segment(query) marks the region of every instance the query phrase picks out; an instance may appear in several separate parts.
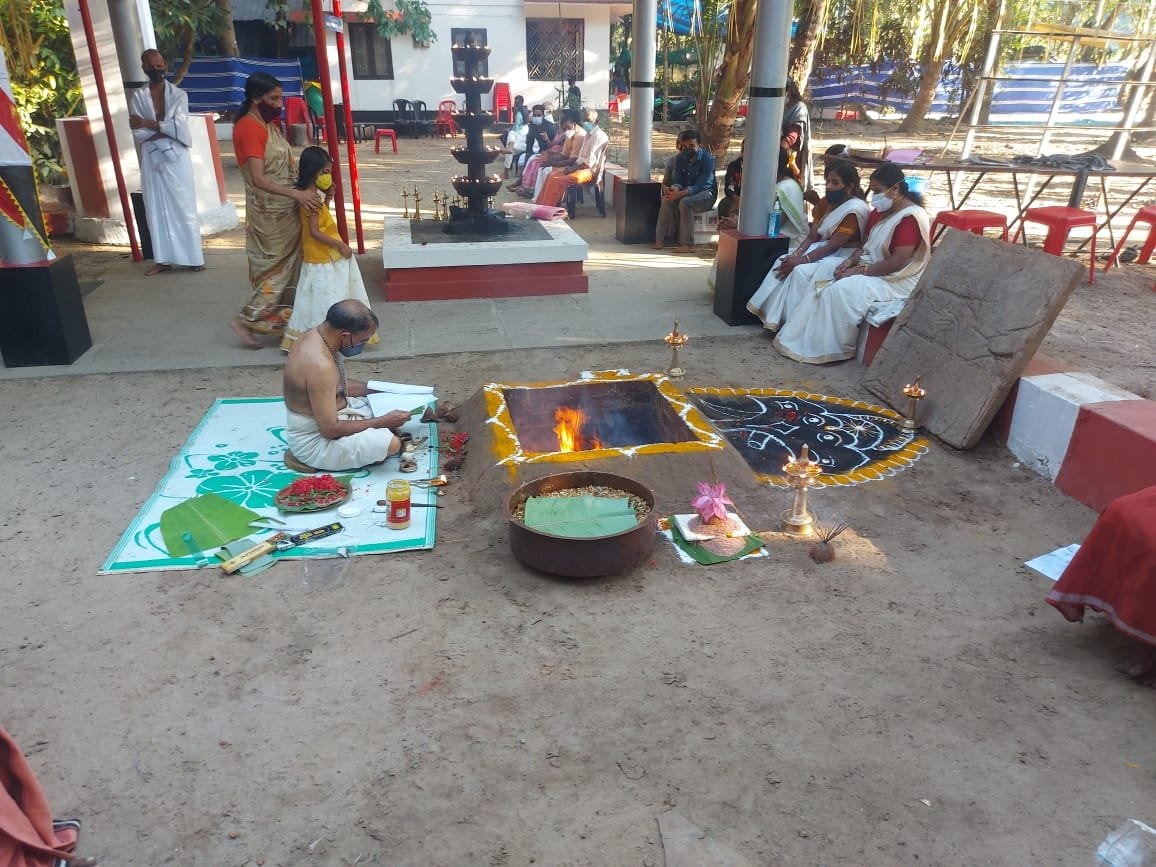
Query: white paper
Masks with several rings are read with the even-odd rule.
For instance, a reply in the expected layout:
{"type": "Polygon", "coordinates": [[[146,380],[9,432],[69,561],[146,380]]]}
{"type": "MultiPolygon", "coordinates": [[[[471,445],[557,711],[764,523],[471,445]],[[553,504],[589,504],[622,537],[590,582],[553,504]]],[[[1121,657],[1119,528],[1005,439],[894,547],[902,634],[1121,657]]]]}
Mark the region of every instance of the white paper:
{"type": "Polygon", "coordinates": [[[1076,543],[1040,556],[1025,562],[1026,566],[1049,580],[1056,581],[1062,574],[1080,548],[1080,544],[1076,543]]]}
{"type": "Polygon", "coordinates": [[[370,380],[367,383],[367,388],[372,391],[394,394],[417,395],[433,395],[434,387],[430,386],[396,383],[392,382],[370,380]]]}
{"type": "MultiPolygon", "coordinates": [[[[366,399],[374,416],[379,418],[395,410],[402,410],[408,413],[413,413],[415,409],[424,408],[429,405],[436,403],[436,396],[431,392],[401,394],[380,392],[368,394],[366,399]]],[[[422,415],[419,411],[416,415],[422,415]]]]}

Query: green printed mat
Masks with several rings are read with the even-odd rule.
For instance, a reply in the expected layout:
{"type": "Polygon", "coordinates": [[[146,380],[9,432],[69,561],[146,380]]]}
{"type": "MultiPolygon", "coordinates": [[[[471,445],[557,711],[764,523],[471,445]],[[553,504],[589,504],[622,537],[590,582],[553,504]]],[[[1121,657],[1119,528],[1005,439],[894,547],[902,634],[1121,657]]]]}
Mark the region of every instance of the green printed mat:
{"type": "MultiPolygon", "coordinates": [[[[277,492],[301,476],[284,466],[286,410],[282,398],[217,399],[171,463],[169,470],[103,564],[100,574],[127,572],[200,568],[208,557],[212,569],[218,565],[214,548],[199,555],[173,556],[166,551],[160,531],[160,517],[167,508],[204,493],[214,493],[269,518],[269,530],[255,529],[250,537],[258,542],[277,530],[294,534],[337,521],[344,525],[343,532],[273,556],[286,559],[321,558],[428,549],[434,547],[436,508],[415,508],[409,529],[397,531],[385,527],[385,514],[372,511],[375,502],[384,497],[386,484],[391,478],[424,479],[436,475],[438,441],[436,424],[412,421],[402,428],[416,437],[429,436],[428,442],[418,450],[418,472],[401,475],[396,458],[351,474],[352,495],[348,503],[361,506],[361,515],[342,519],[334,508],[308,513],[281,513],[273,503],[277,492]]],[[[414,503],[436,502],[435,489],[411,489],[414,503]]]]}

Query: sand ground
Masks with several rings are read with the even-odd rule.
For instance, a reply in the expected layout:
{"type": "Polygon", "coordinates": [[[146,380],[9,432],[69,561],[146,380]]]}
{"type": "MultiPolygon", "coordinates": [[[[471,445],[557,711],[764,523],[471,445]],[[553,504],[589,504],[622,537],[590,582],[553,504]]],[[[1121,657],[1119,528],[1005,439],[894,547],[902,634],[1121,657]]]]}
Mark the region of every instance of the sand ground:
{"type": "MultiPolygon", "coordinates": [[[[1096,518],[989,440],[965,454],[936,444],[915,466],[887,480],[817,493],[816,509],[852,522],[833,564],[814,565],[802,543],[774,535],[767,559],[704,568],[683,566],[661,541],[647,565],[627,576],[574,584],[529,572],[511,558],[499,503],[469,503],[450,485],[433,552],[304,563],[289,560],[252,580],[206,571],[96,576],[100,564],[214,398],[278,393],[277,358],[265,365],[0,381],[5,431],[0,447],[14,490],[0,518],[5,605],[0,609],[0,703],[4,724],[28,753],[58,814],[83,819],[82,850],[109,865],[662,865],[664,856],[655,817],[674,808],[754,865],[1088,864],[1099,841],[1124,819],[1155,820],[1154,695],[1114,673],[1128,643],[1101,620],[1074,627],[1041,601],[1047,584],[1022,566],[1023,560],[1082,538],[1096,518]]],[[[1154,389],[1150,268],[1135,265],[1079,288],[1043,348],[1056,358],[1149,397],[1154,389]]],[[[442,397],[459,403],[488,380],[567,379],[584,369],[656,370],[667,361],[661,347],[650,341],[401,357],[357,365],[364,373],[438,384],[442,397]]],[[[867,399],[855,363],[814,368],[778,358],[762,333],[694,340],[686,384],[799,388],[867,399]]],[[[785,492],[767,488],[741,508],[767,514],[788,505],[785,492]]],[[[86,274],[106,274],[123,253],[82,251],[86,274]]],[[[612,245],[598,224],[591,245],[612,245]]],[[[409,172],[430,171],[415,154],[409,172]]]]}

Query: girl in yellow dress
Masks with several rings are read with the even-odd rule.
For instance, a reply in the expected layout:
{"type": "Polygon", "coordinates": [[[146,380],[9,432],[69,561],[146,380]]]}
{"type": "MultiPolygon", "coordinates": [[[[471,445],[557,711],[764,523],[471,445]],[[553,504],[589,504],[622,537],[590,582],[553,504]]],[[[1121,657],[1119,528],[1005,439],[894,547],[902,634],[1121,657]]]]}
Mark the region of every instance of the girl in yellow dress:
{"type": "MultiPolygon", "coordinates": [[[[302,151],[298,163],[298,178],[294,186],[299,190],[320,192],[324,199],[324,206],[312,213],[301,207],[300,216],[303,259],[292,316],[284,332],[281,348],[287,352],[299,336],[324,321],[331,304],[348,299],[359,299],[368,306],[369,301],[360,271],[351,249],[340,237],[330,206],[333,197],[332,158],[323,148],[307,147],[302,151]]],[[[369,344],[376,344],[378,340],[376,333],[369,344]]]]}

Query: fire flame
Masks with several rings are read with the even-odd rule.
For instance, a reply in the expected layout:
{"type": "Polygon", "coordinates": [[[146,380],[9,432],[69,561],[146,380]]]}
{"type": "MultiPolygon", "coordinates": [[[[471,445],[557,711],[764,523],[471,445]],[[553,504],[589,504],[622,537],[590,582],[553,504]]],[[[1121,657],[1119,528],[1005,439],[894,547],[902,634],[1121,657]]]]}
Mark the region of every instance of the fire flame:
{"type": "Polygon", "coordinates": [[[557,437],[559,452],[569,452],[603,448],[597,436],[583,436],[582,428],[586,421],[586,416],[578,408],[563,406],[555,409],[555,419],[557,423],[553,429],[557,437]]]}

